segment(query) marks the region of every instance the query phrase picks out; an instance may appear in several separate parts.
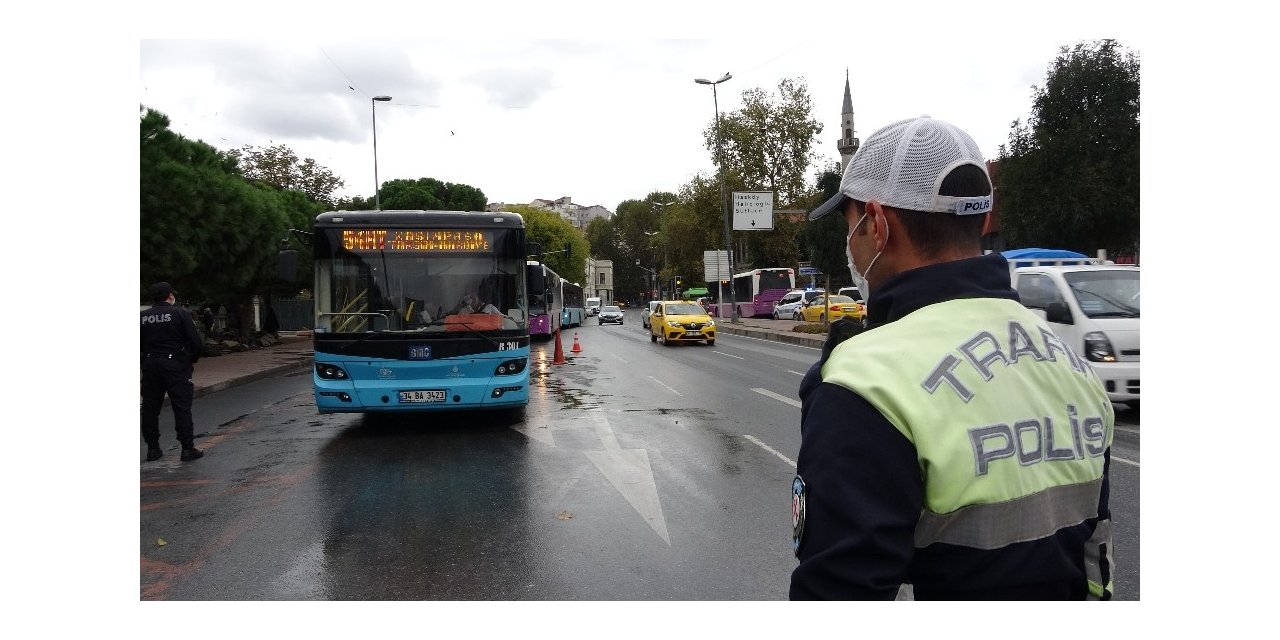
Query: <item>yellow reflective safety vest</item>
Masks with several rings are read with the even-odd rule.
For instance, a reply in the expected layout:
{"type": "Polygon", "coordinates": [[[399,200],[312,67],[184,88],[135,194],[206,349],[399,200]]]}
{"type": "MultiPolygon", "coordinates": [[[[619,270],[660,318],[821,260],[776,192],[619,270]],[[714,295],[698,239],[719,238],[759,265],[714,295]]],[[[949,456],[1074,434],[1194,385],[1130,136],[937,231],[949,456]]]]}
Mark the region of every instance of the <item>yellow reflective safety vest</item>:
{"type": "MultiPolygon", "coordinates": [[[[1097,516],[1106,452],[1113,440],[1114,412],[1103,386],[1087,363],[1056,337],[1046,322],[1014,300],[975,297],[932,304],[839,344],[822,368],[822,381],[847,388],[866,400],[915,447],[925,500],[915,532],[916,549],[939,543],[994,550],[1015,543],[1038,540],[1097,516]]],[[[1110,580],[1102,577],[1100,562],[1110,567],[1110,521],[1102,520],[1083,551],[1090,595],[1100,597],[1112,591],[1110,580]]]]}

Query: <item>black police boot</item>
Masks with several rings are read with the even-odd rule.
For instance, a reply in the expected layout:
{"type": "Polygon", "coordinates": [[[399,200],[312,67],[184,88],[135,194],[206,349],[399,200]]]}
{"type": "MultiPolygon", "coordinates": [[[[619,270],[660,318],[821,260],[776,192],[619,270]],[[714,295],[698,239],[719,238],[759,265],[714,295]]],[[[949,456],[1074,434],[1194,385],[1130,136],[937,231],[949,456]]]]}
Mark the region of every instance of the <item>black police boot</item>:
{"type": "Polygon", "coordinates": [[[148,446],[148,452],[146,458],[148,462],[157,460],[163,456],[163,451],[158,446],[148,446]]]}
{"type": "Polygon", "coordinates": [[[205,454],[200,450],[195,448],[193,446],[183,448],[180,456],[180,460],[185,462],[195,460],[203,456],[205,454]]]}

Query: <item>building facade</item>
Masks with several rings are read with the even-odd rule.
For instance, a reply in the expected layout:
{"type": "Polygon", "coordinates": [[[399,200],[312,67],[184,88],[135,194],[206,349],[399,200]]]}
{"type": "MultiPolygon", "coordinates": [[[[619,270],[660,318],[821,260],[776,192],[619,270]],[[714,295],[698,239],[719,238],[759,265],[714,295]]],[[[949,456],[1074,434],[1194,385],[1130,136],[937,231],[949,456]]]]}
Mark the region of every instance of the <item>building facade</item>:
{"type": "Polygon", "coordinates": [[[600,297],[602,304],[613,304],[614,299],[614,288],[613,265],[611,260],[599,260],[589,257],[586,262],[586,271],[587,283],[584,287],[585,295],[589,297],[600,297]]]}

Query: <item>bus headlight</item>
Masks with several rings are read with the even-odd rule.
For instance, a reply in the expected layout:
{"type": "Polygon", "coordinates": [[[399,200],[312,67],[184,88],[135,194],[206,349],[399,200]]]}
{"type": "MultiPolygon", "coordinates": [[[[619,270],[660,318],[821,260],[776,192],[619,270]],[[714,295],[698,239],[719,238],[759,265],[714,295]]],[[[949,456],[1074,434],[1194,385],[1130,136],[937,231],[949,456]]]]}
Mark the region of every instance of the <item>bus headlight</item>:
{"type": "Polygon", "coordinates": [[[1116,356],[1109,340],[1103,332],[1090,332],[1084,336],[1084,344],[1086,357],[1089,361],[1098,362],[1116,362],[1116,356]]]}
{"type": "Polygon", "coordinates": [[[518,374],[527,367],[527,358],[520,358],[502,362],[495,370],[494,375],[497,376],[518,374]]]}
{"type": "Polygon", "coordinates": [[[322,379],[329,380],[346,380],[350,378],[345,370],[336,365],[317,362],[315,365],[316,374],[322,379]]]}

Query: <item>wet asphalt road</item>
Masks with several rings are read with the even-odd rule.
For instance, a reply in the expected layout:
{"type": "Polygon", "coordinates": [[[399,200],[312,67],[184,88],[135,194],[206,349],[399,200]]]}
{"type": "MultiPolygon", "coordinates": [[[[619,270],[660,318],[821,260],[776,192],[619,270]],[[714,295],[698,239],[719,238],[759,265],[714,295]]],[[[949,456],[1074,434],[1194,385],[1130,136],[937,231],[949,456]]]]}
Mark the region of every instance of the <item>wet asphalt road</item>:
{"type": "MultiPolygon", "coordinates": [[[[532,402],[524,414],[468,412],[373,420],[354,414],[319,416],[313,408],[309,373],[251,383],[196,400],[198,443],[208,454],[196,463],[180,463],[173,448],[158,462],[141,464],[141,599],[150,600],[785,600],[792,567],[789,488],[799,444],[797,385],[818,350],[722,334],[715,346],[652,344],[632,311],[623,326],[587,326],[565,332],[566,365],[552,366],[553,343],[534,343],[532,402]],[[585,350],[570,353],[575,330],[585,350]]],[[[1121,414],[1114,453],[1134,464],[1113,463],[1113,506],[1117,522],[1117,582],[1122,599],[1137,599],[1137,424],[1121,414]]],[[[171,415],[162,424],[165,445],[172,445],[171,415]]]]}

